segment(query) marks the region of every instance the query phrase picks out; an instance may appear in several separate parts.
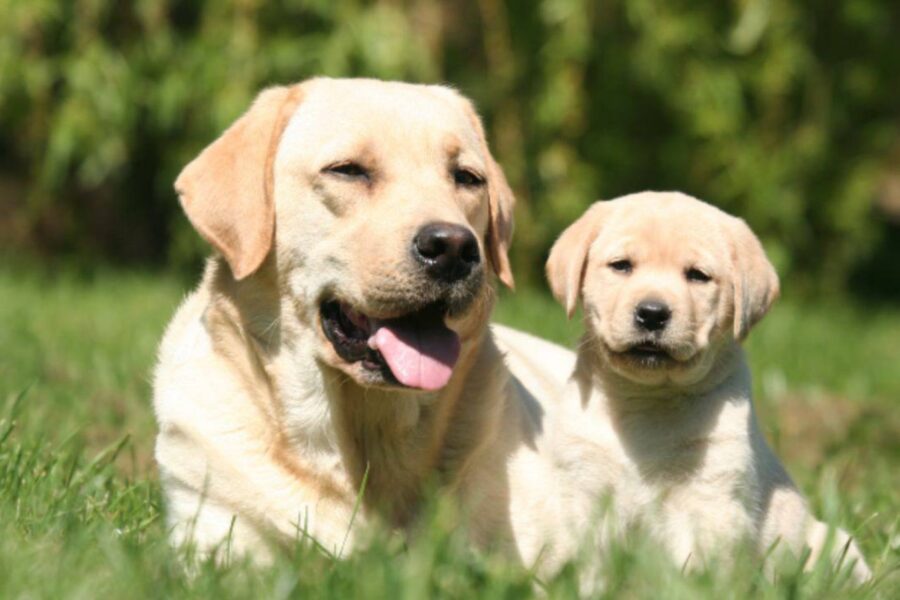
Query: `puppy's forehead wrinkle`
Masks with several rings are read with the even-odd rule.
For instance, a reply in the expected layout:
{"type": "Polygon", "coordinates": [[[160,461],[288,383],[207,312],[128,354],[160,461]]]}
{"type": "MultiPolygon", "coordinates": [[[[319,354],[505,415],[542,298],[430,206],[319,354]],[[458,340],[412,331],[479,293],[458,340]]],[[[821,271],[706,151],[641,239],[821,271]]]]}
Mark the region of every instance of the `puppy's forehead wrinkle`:
{"type": "Polygon", "coordinates": [[[674,268],[703,267],[710,269],[722,259],[718,255],[727,256],[727,248],[722,244],[721,252],[717,253],[720,245],[717,235],[702,235],[698,233],[688,233],[688,226],[643,226],[638,224],[633,227],[627,227],[622,231],[613,230],[598,239],[596,255],[599,260],[605,262],[618,259],[629,259],[641,266],[652,264],[674,268]]]}
{"type": "Polygon", "coordinates": [[[605,236],[601,234],[592,245],[589,252],[601,263],[618,258],[627,258],[634,254],[639,247],[630,235],[616,235],[611,233],[605,236]]]}

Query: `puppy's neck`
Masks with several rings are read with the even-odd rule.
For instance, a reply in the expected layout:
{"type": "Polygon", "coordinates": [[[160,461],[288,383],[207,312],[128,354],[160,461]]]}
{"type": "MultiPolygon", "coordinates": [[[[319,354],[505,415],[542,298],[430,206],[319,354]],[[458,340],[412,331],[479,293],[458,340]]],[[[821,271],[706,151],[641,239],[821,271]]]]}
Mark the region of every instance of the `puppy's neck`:
{"type": "Polygon", "coordinates": [[[728,341],[717,351],[715,360],[708,371],[699,381],[682,384],[671,381],[659,384],[648,384],[639,382],[625,376],[614,369],[606,360],[596,341],[588,333],[582,340],[574,374],[582,390],[582,402],[602,405],[604,410],[621,414],[638,413],[650,413],[668,410],[674,406],[683,406],[691,403],[695,404],[702,399],[714,399],[724,396],[717,391],[731,385],[731,381],[744,370],[745,359],[742,348],[737,342],[728,341]]]}
{"type": "MultiPolygon", "coordinates": [[[[750,375],[739,346],[733,343],[721,356],[709,379],[692,386],[652,386],[640,385],[621,376],[588,352],[580,352],[572,382],[577,383],[584,422],[601,425],[601,430],[609,433],[608,437],[593,435],[592,439],[614,440],[645,480],[673,482],[672,472],[685,480],[705,464],[703,457],[710,446],[724,443],[747,449],[755,427],[750,389],[751,385],[750,375]]],[[[741,470],[747,465],[738,460],[728,469],[741,470]]],[[[735,456],[744,456],[740,450],[735,456]]]]}
{"type": "Polygon", "coordinates": [[[624,444],[632,436],[644,437],[649,430],[677,445],[682,442],[681,438],[702,438],[715,429],[718,418],[726,404],[730,405],[729,411],[736,410],[752,415],[750,374],[741,348],[736,342],[728,343],[716,354],[716,361],[701,381],[687,385],[666,384],[660,385],[641,384],[618,373],[606,362],[593,344],[586,339],[578,356],[573,379],[579,385],[582,408],[610,422],[624,444]]]}

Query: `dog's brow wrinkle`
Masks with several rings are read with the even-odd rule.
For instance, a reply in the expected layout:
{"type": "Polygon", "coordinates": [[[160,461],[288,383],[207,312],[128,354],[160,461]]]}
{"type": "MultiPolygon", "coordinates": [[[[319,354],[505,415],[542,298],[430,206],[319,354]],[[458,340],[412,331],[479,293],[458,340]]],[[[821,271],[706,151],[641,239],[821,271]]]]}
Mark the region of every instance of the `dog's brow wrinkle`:
{"type": "Polygon", "coordinates": [[[451,158],[457,158],[461,154],[462,150],[462,144],[458,137],[454,135],[450,135],[444,143],[444,149],[446,154],[451,158]]]}

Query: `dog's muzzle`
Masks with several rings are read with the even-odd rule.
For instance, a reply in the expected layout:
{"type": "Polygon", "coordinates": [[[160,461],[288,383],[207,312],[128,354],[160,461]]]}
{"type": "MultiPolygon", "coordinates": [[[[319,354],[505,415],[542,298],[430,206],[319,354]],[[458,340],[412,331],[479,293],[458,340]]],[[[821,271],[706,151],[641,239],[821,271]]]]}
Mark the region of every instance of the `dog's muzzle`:
{"type": "Polygon", "coordinates": [[[439,282],[454,283],[465,279],[481,271],[481,258],[477,240],[473,232],[465,226],[444,222],[434,222],[426,225],[419,229],[412,242],[412,254],[417,263],[423,267],[429,278],[439,282]]]}

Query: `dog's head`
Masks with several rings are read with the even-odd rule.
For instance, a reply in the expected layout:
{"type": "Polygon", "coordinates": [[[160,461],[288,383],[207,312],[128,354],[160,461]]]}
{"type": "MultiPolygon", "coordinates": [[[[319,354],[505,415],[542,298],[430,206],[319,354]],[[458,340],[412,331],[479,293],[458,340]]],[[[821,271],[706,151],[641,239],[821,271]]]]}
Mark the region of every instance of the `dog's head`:
{"type": "Polygon", "coordinates": [[[744,338],[752,325],[764,316],[779,293],[778,277],[759,242],[744,222],[710,205],[680,193],[645,192],[595,204],[560,236],[553,248],[546,268],[552,291],[571,317],[581,297],[584,307],[588,332],[606,363],[619,374],[639,383],[691,385],[703,380],[710,371],[720,350],[727,344],[744,338]]]}
{"type": "Polygon", "coordinates": [[[513,281],[506,252],[511,238],[513,197],[502,172],[488,150],[482,126],[470,102],[449,88],[370,80],[315,79],[295,86],[271,88],[261,93],[250,109],[182,171],[175,185],[191,223],[225,258],[235,279],[253,278],[262,265],[273,265],[283,311],[292,311],[304,328],[318,332],[315,353],[319,360],[344,372],[362,385],[438,389],[448,382],[463,342],[483,328],[489,316],[491,271],[510,287],[513,281]]]}

